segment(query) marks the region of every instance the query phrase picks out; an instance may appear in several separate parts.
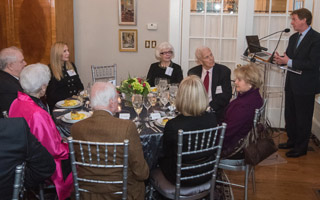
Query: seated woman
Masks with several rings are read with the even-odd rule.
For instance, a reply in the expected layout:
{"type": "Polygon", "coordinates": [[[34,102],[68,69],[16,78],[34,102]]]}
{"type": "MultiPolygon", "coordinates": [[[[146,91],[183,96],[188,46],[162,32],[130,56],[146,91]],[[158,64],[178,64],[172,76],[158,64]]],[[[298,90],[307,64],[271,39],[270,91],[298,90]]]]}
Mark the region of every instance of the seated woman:
{"type": "Polygon", "coordinates": [[[78,92],[84,89],[83,85],[78,74],[76,66],[71,62],[69,60],[69,50],[67,44],[62,42],[57,42],[51,47],[50,62],[50,67],[52,76],[48,86],[46,94],[47,96],[46,100],[49,105],[51,111],[55,105],[58,101],[63,100],[78,94],[78,92]]]}
{"type": "Polygon", "coordinates": [[[60,134],[57,129],[53,120],[48,112],[48,107],[42,103],[40,99],[45,93],[51,75],[48,66],[39,63],[37,64],[29,65],[23,69],[20,75],[20,83],[25,93],[18,92],[18,96],[11,105],[9,112],[9,117],[23,117],[27,122],[30,128],[30,132],[34,134],[39,141],[48,151],[53,157],[56,165],[56,169],[54,173],[51,177],[51,179],[55,185],[59,199],[64,199],[70,196],[73,181],[72,174],[70,170],[69,151],[67,143],[63,143],[60,134]],[[62,164],[66,164],[68,170],[62,169],[62,164]]]}
{"type": "Polygon", "coordinates": [[[260,95],[259,88],[262,84],[262,79],[259,68],[252,65],[247,65],[238,67],[234,70],[235,78],[235,85],[237,93],[237,98],[230,102],[226,109],[225,117],[224,121],[227,125],[222,152],[222,157],[240,158],[243,156],[240,148],[249,132],[252,129],[255,110],[259,108],[263,105],[263,100],[260,95]]]}
{"type": "Polygon", "coordinates": [[[156,59],[160,61],[152,64],[151,65],[148,72],[147,76],[147,80],[151,87],[155,86],[155,79],[158,78],[164,78],[168,79],[171,83],[179,83],[182,81],[183,77],[182,70],[180,66],[176,64],[171,61],[174,57],[174,49],[172,45],[167,42],[164,42],[157,46],[155,50],[155,55],[156,59]]]}
{"type": "MultiPolygon", "coordinates": [[[[176,106],[177,110],[181,113],[175,118],[168,121],[166,125],[164,130],[163,141],[163,155],[159,159],[160,167],[165,177],[173,184],[175,184],[176,178],[176,168],[177,140],[178,130],[181,129],[185,131],[199,130],[201,129],[212,128],[217,126],[216,117],[214,113],[206,111],[209,102],[208,101],[207,93],[203,85],[201,80],[197,76],[193,75],[192,76],[186,77],[181,83],[178,90],[176,101],[176,106]]],[[[182,159],[184,164],[193,163],[195,159],[196,161],[210,159],[212,152],[206,152],[208,153],[203,153],[202,157],[192,158],[189,159],[185,157],[182,159]]],[[[199,183],[203,183],[209,180],[211,176],[207,177],[207,176],[191,182],[182,181],[182,186],[187,186],[198,185],[199,183]]],[[[184,144],[187,144],[188,140],[184,140],[184,144]]],[[[192,173],[192,169],[190,171],[186,173],[192,173]]]]}

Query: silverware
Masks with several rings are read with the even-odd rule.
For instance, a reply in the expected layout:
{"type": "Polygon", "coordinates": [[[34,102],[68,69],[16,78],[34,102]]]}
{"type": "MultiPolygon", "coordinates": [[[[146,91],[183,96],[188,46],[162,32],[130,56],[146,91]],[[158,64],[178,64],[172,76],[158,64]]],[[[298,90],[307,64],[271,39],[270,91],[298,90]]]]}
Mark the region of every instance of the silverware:
{"type": "Polygon", "coordinates": [[[153,121],[148,122],[150,123],[151,127],[155,128],[157,131],[157,132],[161,132],[161,130],[155,125],[153,121]]]}
{"type": "Polygon", "coordinates": [[[147,122],[145,123],[146,127],[151,129],[155,132],[157,132],[157,130],[152,127],[147,123],[149,122],[147,122]]]}

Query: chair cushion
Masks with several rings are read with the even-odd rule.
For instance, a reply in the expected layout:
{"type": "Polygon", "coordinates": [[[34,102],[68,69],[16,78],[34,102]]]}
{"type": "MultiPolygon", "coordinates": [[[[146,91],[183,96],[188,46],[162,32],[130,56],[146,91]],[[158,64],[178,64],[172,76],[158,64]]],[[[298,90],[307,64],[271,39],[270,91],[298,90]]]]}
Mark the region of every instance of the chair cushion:
{"type": "Polygon", "coordinates": [[[241,166],[245,165],[245,163],[244,159],[234,159],[236,160],[232,159],[221,159],[220,162],[220,164],[230,165],[237,166],[241,166]]]}
{"type": "MultiPolygon", "coordinates": [[[[170,197],[171,195],[174,196],[175,194],[175,185],[168,181],[163,174],[160,168],[158,168],[151,171],[151,180],[154,186],[159,190],[161,190],[160,193],[165,193],[169,195],[170,197]]],[[[180,195],[183,196],[190,196],[201,193],[201,192],[208,191],[209,194],[210,185],[210,181],[207,182],[198,186],[186,187],[181,187],[180,191],[180,195]]]]}

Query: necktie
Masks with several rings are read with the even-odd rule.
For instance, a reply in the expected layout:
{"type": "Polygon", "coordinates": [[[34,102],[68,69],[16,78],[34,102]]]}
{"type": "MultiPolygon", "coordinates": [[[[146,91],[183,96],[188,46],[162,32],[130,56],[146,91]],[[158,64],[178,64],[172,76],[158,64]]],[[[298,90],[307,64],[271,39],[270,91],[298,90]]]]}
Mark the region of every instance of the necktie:
{"type": "Polygon", "coordinates": [[[209,72],[208,70],[204,79],[204,83],[203,81],[206,90],[208,94],[209,82],[209,72]]]}
{"type": "Polygon", "coordinates": [[[302,35],[301,33],[300,33],[296,41],[295,48],[296,49],[294,50],[295,52],[298,47],[300,43],[300,39],[302,35]]]}

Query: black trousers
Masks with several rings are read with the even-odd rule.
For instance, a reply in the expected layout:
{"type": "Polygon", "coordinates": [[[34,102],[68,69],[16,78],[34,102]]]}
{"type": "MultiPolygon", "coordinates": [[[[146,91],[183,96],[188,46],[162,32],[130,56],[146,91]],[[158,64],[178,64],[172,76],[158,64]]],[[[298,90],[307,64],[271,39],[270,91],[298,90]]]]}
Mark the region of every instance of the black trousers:
{"type": "Polygon", "coordinates": [[[314,111],[314,106],[315,94],[309,95],[297,95],[292,92],[292,90],[287,90],[289,91],[285,91],[285,117],[286,129],[288,137],[287,143],[290,145],[294,145],[294,150],[298,152],[307,152],[309,139],[311,133],[313,113],[314,111]]]}

